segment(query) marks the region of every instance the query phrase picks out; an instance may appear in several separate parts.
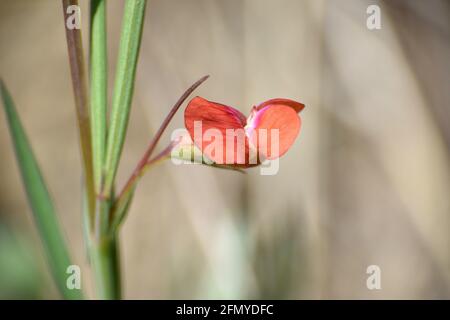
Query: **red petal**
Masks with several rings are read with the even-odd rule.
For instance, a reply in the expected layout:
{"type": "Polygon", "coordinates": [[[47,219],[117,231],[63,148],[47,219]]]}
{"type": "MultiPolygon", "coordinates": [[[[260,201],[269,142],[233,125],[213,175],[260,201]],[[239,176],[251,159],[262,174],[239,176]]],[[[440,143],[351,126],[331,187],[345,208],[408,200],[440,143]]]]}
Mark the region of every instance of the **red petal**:
{"type": "Polygon", "coordinates": [[[288,106],[292,108],[298,113],[304,109],[305,105],[301,103],[297,102],[293,100],[281,98],[276,98],[264,102],[260,104],[255,109],[260,110],[267,106],[272,105],[283,105],[288,106]]]}
{"type": "MultiPolygon", "coordinates": [[[[185,125],[190,134],[193,141],[202,151],[208,158],[219,164],[224,164],[226,163],[235,165],[248,166],[248,155],[249,149],[244,127],[246,123],[246,117],[240,112],[234,108],[217,103],[209,101],[200,97],[196,97],[189,102],[185,112],[185,125]],[[237,136],[234,137],[234,147],[227,145],[227,129],[234,129],[241,139],[239,145],[237,136]],[[201,136],[199,128],[197,135],[195,132],[195,122],[201,121],[201,136]],[[219,134],[217,137],[215,133],[219,134]]],[[[231,135],[229,139],[233,139],[231,135]]]]}
{"type": "Polygon", "coordinates": [[[250,141],[257,146],[258,151],[262,153],[267,159],[274,159],[284,155],[294,142],[300,130],[301,124],[301,119],[293,107],[285,105],[275,104],[271,104],[256,112],[249,126],[250,141]],[[272,129],[278,129],[278,141],[272,141],[272,137],[277,137],[272,135],[276,134],[272,129]]]}

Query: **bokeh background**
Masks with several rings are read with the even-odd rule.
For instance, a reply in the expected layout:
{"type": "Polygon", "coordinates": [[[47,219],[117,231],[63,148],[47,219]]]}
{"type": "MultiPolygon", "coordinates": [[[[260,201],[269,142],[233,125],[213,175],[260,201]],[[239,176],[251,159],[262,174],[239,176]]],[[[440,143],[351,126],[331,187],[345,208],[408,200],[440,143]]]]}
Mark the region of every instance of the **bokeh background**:
{"type": "MultiPolygon", "coordinates": [[[[305,102],[302,131],[294,146],[280,161],[280,172],[274,176],[260,176],[258,168],[243,174],[200,166],[176,166],[168,162],[149,172],[142,181],[121,234],[121,246],[124,298],[132,299],[209,298],[275,298],[298,299],[324,298],[389,299],[450,299],[450,62],[450,2],[443,0],[340,1],[336,0],[149,0],[147,10],[130,124],[117,183],[122,185],[171,106],[191,83],[207,73],[212,77],[196,91],[198,95],[236,107],[246,115],[253,105],[272,97],[285,97],[305,102]],[[366,29],[366,8],[372,3],[381,6],[381,30],[366,29]],[[381,290],[366,289],[366,268],[373,263],[381,268],[381,290]]],[[[74,259],[82,268],[83,288],[92,298],[93,290],[82,236],[80,162],[73,98],[60,0],[0,0],[0,74],[11,91],[51,191],[74,259]]],[[[59,298],[44,261],[41,244],[26,201],[3,112],[0,112],[0,298],[59,298]]],[[[113,81],[121,21],[123,1],[108,1],[110,90],[113,81]]],[[[82,29],[86,50],[88,37],[88,0],[82,4],[82,29]]],[[[175,118],[169,130],[183,126],[182,111],[175,118]]],[[[169,133],[162,139],[161,149],[169,142],[169,133]]]]}

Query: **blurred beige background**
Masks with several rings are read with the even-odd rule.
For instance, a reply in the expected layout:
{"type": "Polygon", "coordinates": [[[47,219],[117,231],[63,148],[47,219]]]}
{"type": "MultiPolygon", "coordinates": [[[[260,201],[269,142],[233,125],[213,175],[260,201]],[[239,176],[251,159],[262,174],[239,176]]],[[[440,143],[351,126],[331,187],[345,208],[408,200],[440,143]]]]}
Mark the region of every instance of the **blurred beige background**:
{"type": "MultiPolygon", "coordinates": [[[[174,166],[170,161],[149,172],[142,181],[121,235],[122,268],[124,273],[124,297],[129,299],[208,298],[350,298],[363,299],[450,298],[450,89],[450,5],[448,1],[395,0],[391,1],[285,0],[152,0],[148,2],[130,126],[119,172],[119,186],[126,179],[168,110],[189,85],[206,73],[212,76],[195,94],[239,108],[246,115],[254,104],[279,96],[305,102],[302,131],[294,146],[280,161],[280,172],[274,176],[260,176],[258,170],[250,170],[247,175],[199,166],[174,166]],[[371,4],[380,5],[382,30],[366,29],[366,8],[371,4]],[[373,263],[381,268],[381,290],[366,289],[366,268],[373,263]]],[[[80,200],[80,161],[73,99],[60,0],[0,0],[0,74],[11,91],[46,178],[76,262],[82,266],[83,287],[92,296],[90,273],[83,247],[80,200]]],[[[0,297],[58,298],[47,272],[40,243],[24,195],[3,112],[0,112],[0,297]]],[[[123,1],[108,1],[110,86],[114,75],[123,1]]],[[[88,40],[88,1],[81,1],[85,48],[88,40]]],[[[175,117],[170,130],[183,126],[182,111],[175,117]]],[[[167,133],[160,147],[170,142],[167,133]]]]}

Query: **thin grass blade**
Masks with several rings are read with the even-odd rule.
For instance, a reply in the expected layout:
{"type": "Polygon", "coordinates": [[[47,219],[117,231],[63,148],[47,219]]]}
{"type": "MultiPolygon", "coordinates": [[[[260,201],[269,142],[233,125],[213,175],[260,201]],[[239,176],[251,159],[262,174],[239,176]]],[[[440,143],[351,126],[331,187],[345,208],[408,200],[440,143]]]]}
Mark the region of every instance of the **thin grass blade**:
{"type": "Polygon", "coordinates": [[[91,96],[91,121],[92,137],[93,159],[93,164],[95,187],[96,192],[100,193],[102,171],[106,145],[106,123],[107,101],[107,47],[106,24],[106,0],[91,0],[90,57],[90,70],[91,88],[90,92],[91,96]]]}
{"type": "Polygon", "coordinates": [[[80,289],[69,289],[66,283],[68,275],[66,271],[69,266],[72,265],[67,248],[65,244],[51,199],[37,162],[27,138],[11,97],[4,84],[0,80],[0,93],[9,127],[15,151],[23,182],[27,195],[28,201],[30,205],[42,239],[47,257],[52,273],[54,279],[63,297],[67,299],[82,299],[82,294],[80,289]]]}
{"type": "Polygon", "coordinates": [[[114,91],[112,101],[112,108],[107,141],[107,147],[105,165],[105,177],[102,196],[107,198],[110,196],[117,170],[125,138],[131,104],[134,88],[135,75],[141,39],[146,4],[146,0],[125,1],[124,15],[117,64],[114,91]]]}

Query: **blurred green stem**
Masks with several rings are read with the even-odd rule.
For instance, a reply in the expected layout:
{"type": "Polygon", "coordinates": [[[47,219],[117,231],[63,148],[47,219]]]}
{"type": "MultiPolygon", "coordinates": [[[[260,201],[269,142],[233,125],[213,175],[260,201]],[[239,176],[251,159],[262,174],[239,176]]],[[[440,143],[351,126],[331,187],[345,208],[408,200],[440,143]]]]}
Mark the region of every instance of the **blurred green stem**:
{"type": "Polygon", "coordinates": [[[93,268],[97,291],[98,298],[103,300],[120,299],[121,297],[121,284],[118,241],[118,235],[109,235],[97,240],[93,240],[91,244],[91,261],[93,268]]]}

